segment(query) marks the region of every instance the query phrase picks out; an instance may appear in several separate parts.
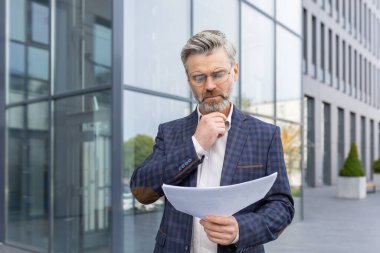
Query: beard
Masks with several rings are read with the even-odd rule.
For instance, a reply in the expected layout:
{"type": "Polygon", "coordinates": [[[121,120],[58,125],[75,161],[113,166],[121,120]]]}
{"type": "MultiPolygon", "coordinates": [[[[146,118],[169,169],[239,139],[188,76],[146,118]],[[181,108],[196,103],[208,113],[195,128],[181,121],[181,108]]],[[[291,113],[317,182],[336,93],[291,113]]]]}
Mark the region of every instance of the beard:
{"type": "Polygon", "coordinates": [[[200,109],[207,113],[217,112],[221,112],[226,109],[229,104],[229,93],[231,92],[220,92],[213,90],[215,91],[206,92],[202,97],[198,97],[197,99],[199,103],[199,109],[200,109]],[[219,96],[223,99],[222,100],[218,102],[207,102],[206,98],[210,97],[214,97],[215,96],[219,96]]]}
{"type": "Polygon", "coordinates": [[[204,102],[199,103],[200,110],[201,109],[203,109],[206,113],[219,112],[223,111],[227,107],[229,103],[229,99],[227,97],[223,97],[223,100],[217,103],[207,103],[203,101],[204,102]]]}

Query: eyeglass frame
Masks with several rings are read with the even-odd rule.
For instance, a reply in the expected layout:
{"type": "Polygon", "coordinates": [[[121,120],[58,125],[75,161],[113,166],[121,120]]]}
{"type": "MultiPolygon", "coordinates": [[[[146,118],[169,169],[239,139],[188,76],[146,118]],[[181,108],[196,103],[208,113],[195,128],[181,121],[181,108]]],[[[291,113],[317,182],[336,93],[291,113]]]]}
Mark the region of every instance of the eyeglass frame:
{"type": "Polygon", "coordinates": [[[219,70],[214,71],[209,74],[205,74],[200,72],[201,73],[196,75],[190,76],[192,75],[188,74],[188,82],[192,85],[196,87],[200,87],[205,85],[210,75],[212,81],[217,85],[219,85],[225,83],[228,79],[231,73],[231,68],[234,66],[230,66],[230,71],[226,70],[228,69],[222,68],[219,70]],[[225,71],[227,79],[220,81],[215,81],[215,75],[223,71],[224,71],[225,71]],[[196,76],[202,76],[206,78],[201,82],[196,82],[193,78],[196,76]]]}

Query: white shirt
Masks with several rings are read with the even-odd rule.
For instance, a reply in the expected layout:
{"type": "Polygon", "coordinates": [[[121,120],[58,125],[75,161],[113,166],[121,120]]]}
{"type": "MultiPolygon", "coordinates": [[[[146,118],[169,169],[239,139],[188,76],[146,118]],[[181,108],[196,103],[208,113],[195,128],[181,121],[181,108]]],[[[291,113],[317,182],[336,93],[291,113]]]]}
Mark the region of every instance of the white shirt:
{"type": "MultiPolygon", "coordinates": [[[[228,132],[231,126],[231,118],[233,110],[233,106],[231,102],[231,108],[226,121],[227,130],[225,134],[217,139],[215,143],[210,147],[208,151],[205,151],[193,135],[192,139],[195,149],[199,157],[205,156],[203,162],[198,166],[197,175],[197,187],[201,188],[208,187],[215,187],[220,186],[221,175],[222,171],[228,135],[228,132]]],[[[200,225],[200,219],[195,217],[194,216],[193,223],[193,232],[191,249],[191,253],[217,253],[217,244],[209,240],[204,230],[202,225],[200,225]]],[[[197,110],[198,114],[198,121],[200,120],[201,114],[198,106],[197,110]]],[[[239,236],[237,236],[233,243],[237,242],[239,236]]]]}

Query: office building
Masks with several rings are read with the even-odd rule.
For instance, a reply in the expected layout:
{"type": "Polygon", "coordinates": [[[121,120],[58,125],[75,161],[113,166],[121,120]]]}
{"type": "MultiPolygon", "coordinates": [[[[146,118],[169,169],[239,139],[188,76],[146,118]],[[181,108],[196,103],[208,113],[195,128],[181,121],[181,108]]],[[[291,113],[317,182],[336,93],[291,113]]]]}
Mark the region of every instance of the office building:
{"type": "Polygon", "coordinates": [[[304,120],[306,141],[305,142],[305,184],[311,186],[332,185],[336,184],[339,170],[348,154],[351,143],[355,142],[358,146],[359,154],[368,181],[372,180],[373,174],[371,166],[374,160],[380,158],[380,33],[380,0],[317,0],[304,0],[303,5],[303,87],[305,98],[305,116],[304,120]]]}
{"type": "Polygon", "coordinates": [[[152,252],[156,234],[162,215],[163,199],[151,205],[142,205],[133,198],[129,188],[129,179],[133,171],[151,151],[159,123],[188,115],[196,105],[190,91],[180,57],[181,49],[191,35],[206,29],[221,29],[237,47],[240,67],[240,77],[236,84],[232,99],[235,105],[247,113],[280,126],[288,172],[296,204],[296,220],[302,216],[302,115],[302,5],[300,0],[188,0],[184,1],[122,0],[0,0],[0,240],[8,250],[22,249],[27,252],[86,253],[152,252]]]}

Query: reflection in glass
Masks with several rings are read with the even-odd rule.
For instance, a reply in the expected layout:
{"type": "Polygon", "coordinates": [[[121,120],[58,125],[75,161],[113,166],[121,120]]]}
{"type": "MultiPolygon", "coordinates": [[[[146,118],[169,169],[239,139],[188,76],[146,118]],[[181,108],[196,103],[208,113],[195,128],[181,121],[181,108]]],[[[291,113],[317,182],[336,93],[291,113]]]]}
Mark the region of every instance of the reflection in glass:
{"type": "Polygon", "coordinates": [[[278,0],[280,1],[276,1],[276,10],[277,20],[298,34],[301,34],[302,16],[302,1],[300,0],[278,0]]]}
{"type": "Polygon", "coordinates": [[[250,2],[254,4],[257,7],[263,11],[267,13],[272,16],[273,16],[274,6],[274,1],[272,0],[248,0],[248,2],[250,2]]]}
{"type": "Polygon", "coordinates": [[[86,4],[90,1],[62,0],[57,2],[56,13],[56,30],[60,32],[56,32],[56,55],[55,59],[56,71],[55,75],[56,79],[55,92],[62,92],[83,89],[100,85],[111,84],[112,75],[111,60],[111,45],[112,41],[111,16],[111,5],[112,1],[108,0],[96,1],[96,4],[86,4]]]}
{"type": "Polygon", "coordinates": [[[21,41],[25,41],[26,32],[25,23],[26,25],[25,19],[26,21],[26,0],[11,0],[13,1],[9,1],[10,7],[10,16],[9,14],[10,21],[9,19],[10,25],[10,38],[16,40],[21,41]]]}
{"type": "Polygon", "coordinates": [[[241,75],[242,97],[241,105],[243,110],[256,114],[269,116],[273,116],[274,112],[274,83],[273,76],[274,54],[273,45],[274,41],[273,32],[273,22],[255,10],[243,4],[242,9],[242,52],[241,75]]]}
{"type": "Polygon", "coordinates": [[[54,141],[54,235],[53,249],[58,253],[75,252],[93,252],[106,253],[111,252],[111,233],[110,229],[111,193],[111,124],[110,120],[111,110],[110,92],[95,93],[63,99],[56,102],[55,106],[54,123],[55,130],[54,141]]]}
{"type": "Polygon", "coordinates": [[[125,43],[124,58],[125,63],[124,70],[124,84],[127,84],[157,91],[161,91],[186,97],[189,93],[189,88],[187,84],[187,79],[180,56],[181,49],[185,44],[189,37],[190,31],[190,26],[189,22],[190,18],[190,1],[180,1],[176,0],[156,1],[127,0],[125,4],[125,24],[124,39],[125,43]],[[144,13],[147,15],[140,15],[144,13]]]}
{"type": "Polygon", "coordinates": [[[45,4],[41,4],[36,2],[31,1],[31,31],[31,36],[33,41],[36,42],[46,44],[50,43],[49,42],[49,12],[48,1],[46,0],[45,1],[41,1],[41,2],[45,2],[45,4]]]}
{"type": "Polygon", "coordinates": [[[24,45],[19,43],[11,42],[10,45],[10,57],[9,55],[10,63],[9,65],[10,71],[9,92],[8,99],[9,102],[17,102],[22,101],[24,97],[25,77],[26,66],[25,65],[25,49],[24,45]]]}
{"type": "Polygon", "coordinates": [[[34,251],[43,252],[47,252],[48,246],[49,224],[48,226],[49,206],[49,185],[48,181],[49,157],[48,105],[46,101],[41,103],[31,104],[25,107],[18,107],[7,109],[7,145],[6,147],[8,160],[7,173],[7,214],[6,221],[7,225],[6,240],[9,243],[18,245],[34,251]]]}
{"type": "Polygon", "coordinates": [[[49,55],[47,51],[42,49],[30,47],[28,51],[29,54],[28,63],[29,76],[32,78],[46,80],[48,79],[49,71],[49,55]]]}
{"type": "Polygon", "coordinates": [[[28,86],[28,98],[31,98],[43,95],[47,95],[49,91],[49,52],[46,50],[32,47],[28,47],[28,71],[29,71],[28,75],[29,79],[28,86]]]}
{"type": "Polygon", "coordinates": [[[49,94],[49,52],[43,49],[34,47],[26,47],[22,44],[11,42],[10,47],[10,72],[9,93],[8,98],[9,102],[17,102],[22,101],[28,98],[33,98],[49,94]]]}
{"type": "Polygon", "coordinates": [[[129,180],[135,168],[142,164],[142,163],[152,151],[152,149],[159,124],[165,122],[186,116],[190,113],[190,106],[188,102],[183,102],[127,91],[124,92],[124,163],[124,178],[123,207],[125,214],[125,240],[124,244],[125,252],[152,252],[154,247],[155,237],[162,217],[163,205],[163,198],[150,205],[143,205],[133,198],[129,186],[129,180]]]}
{"type": "Polygon", "coordinates": [[[300,200],[301,202],[301,189],[302,183],[301,162],[301,125],[280,121],[279,120],[275,122],[281,129],[281,136],[285,160],[289,182],[291,186],[291,190],[295,201],[296,211],[296,220],[301,218],[301,209],[298,207],[301,207],[300,200]]]}
{"type": "Polygon", "coordinates": [[[296,122],[300,122],[301,118],[300,112],[301,112],[301,59],[301,40],[283,28],[279,26],[277,28],[277,50],[276,60],[277,66],[276,71],[277,89],[276,93],[277,97],[277,117],[283,119],[290,120],[296,122]]]}

